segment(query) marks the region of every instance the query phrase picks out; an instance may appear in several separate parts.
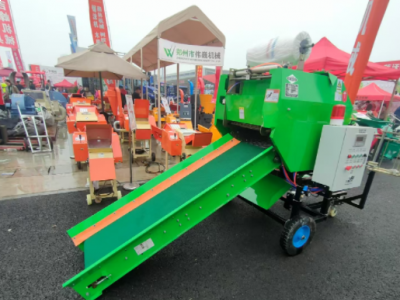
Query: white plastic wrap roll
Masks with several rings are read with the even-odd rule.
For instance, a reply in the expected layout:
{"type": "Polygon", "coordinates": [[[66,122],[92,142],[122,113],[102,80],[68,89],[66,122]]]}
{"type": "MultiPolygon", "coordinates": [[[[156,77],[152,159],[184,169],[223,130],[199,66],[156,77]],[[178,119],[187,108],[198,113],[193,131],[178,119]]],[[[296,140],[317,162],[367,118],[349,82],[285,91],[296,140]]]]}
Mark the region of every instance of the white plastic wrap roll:
{"type": "MultiPolygon", "coordinates": [[[[289,63],[295,65],[298,63],[300,55],[300,47],[303,46],[311,45],[312,41],[310,35],[306,32],[301,32],[295,36],[289,37],[279,37],[272,39],[268,42],[261,45],[256,46],[247,50],[247,64],[251,67],[259,65],[263,63],[268,63],[273,62],[283,64],[289,63]]],[[[310,55],[311,51],[311,47],[307,49],[305,55],[305,60],[310,55]]]]}

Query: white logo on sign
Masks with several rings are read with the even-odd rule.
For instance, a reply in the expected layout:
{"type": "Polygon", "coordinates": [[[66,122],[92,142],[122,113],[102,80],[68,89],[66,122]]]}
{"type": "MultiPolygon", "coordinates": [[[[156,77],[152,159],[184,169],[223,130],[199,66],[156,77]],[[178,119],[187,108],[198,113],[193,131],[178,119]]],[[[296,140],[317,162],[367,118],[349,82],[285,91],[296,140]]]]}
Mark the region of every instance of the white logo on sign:
{"type": "Polygon", "coordinates": [[[297,79],[293,74],[289,76],[288,75],[287,79],[289,82],[293,84],[293,83],[297,82],[297,79]]]}

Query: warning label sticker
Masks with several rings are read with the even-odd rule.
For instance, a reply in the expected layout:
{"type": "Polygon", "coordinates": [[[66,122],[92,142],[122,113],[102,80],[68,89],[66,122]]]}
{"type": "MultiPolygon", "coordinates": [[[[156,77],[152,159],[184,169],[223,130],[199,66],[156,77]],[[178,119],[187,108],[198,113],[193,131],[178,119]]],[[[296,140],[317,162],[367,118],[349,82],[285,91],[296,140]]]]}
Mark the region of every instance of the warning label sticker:
{"type": "Polygon", "coordinates": [[[339,79],[337,82],[337,84],[335,94],[335,99],[333,100],[338,101],[342,101],[342,93],[343,81],[339,79]]]}
{"type": "Polygon", "coordinates": [[[285,87],[285,96],[288,97],[292,97],[296,98],[298,97],[298,93],[299,89],[298,85],[294,84],[286,84],[285,87]]]}
{"type": "Polygon", "coordinates": [[[85,137],[83,136],[76,136],[75,139],[77,141],[85,141],[85,137]]]}
{"type": "Polygon", "coordinates": [[[135,247],[134,248],[134,249],[138,255],[140,255],[154,246],[154,243],[151,238],[147,240],[135,247]]]}
{"type": "Polygon", "coordinates": [[[265,98],[265,102],[278,102],[279,98],[280,89],[267,89],[266,92],[265,98]]]}
{"type": "Polygon", "coordinates": [[[244,111],[244,107],[239,107],[239,119],[244,119],[245,118],[244,111]]]}

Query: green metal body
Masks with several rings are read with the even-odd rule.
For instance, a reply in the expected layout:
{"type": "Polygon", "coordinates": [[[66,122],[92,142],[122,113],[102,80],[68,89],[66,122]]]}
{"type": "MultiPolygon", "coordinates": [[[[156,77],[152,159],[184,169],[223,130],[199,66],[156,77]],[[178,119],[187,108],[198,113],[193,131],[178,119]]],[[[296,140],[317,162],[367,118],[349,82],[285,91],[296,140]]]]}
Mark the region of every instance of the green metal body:
{"type": "MultiPolygon", "coordinates": [[[[256,184],[261,180],[265,181],[266,176],[280,165],[274,161],[275,153],[272,148],[264,149],[244,143],[240,143],[227,151],[151,199],[86,240],[83,245],[86,269],[63,285],[73,288],[85,299],[94,299],[101,295],[103,290],[194,226],[241,193],[247,192],[250,187],[254,186],[255,193],[266,196],[269,192],[256,184]],[[155,245],[139,256],[135,251],[134,247],[150,239],[155,245]],[[100,283],[96,286],[91,285],[96,281],[100,283]]],[[[217,150],[222,145],[233,140],[229,134],[185,160],[76,226],[67,232],[72,238],[139,196],[206,155],[217,150]]],[[[274,183],[274,192],[264,199],[269,204],[276,202],[288,188],[286,182],[276,177],[274,183]]]]}
{"type": "MultiPolygon", "coordinates": [[[[221,75],[216,105],[215,124],[222,134],[229,133],[233,126],[226,127],[228,122],[234,122],[257,126],[271,130],[270,137],[276,149],[281,156],[287,168],[291,172],[313,170],[323,125],[329,124],[333,106],[341,103],[346,106],[344,125],[350,124],[352,109],[350,99],[345,102],[335,100],[335,94],[337,90],[338,78],[328,73],[308,73],[287,69],[275,69],[270,71],[271,78],[260,80],[248,80],[236,81],[228,75],[221,75]],[[293,84],[298,86],[298,97],[289,97],[285,95],[286,84],[292,84],[288,79],[293,76],[297,79],[293,84]],[[278,102],[266,102],[266,93],[268,89],[280,90],[278,102]],[[228,92],[234,83],[238,84],[228,92]]],[[[340,92],[344,91],[343,84],[340,92]]]]}
{"type": "Polygon", "coordinates": [[[267,210],[291,187],[286,181],[271,173],[280,167],[279,155],[290,172],[313,170],[316,157],[322,126],[330,122],[332,107],[337,104],[346,104],[345,124],[349,123],[352,110],[351,102],[334,101],[338,79],[326,73],[312,74],[285,69],[271,70],[272,77],[260,80],[243,80],[227,92],[236,81],[230,76],[222,75],[217,96],[215,124],[224,136],[219,140],[163,173],[68,231],[69,235],[73,238],[126,205],[210,153],[218,152],[221,146],[232,141],[230,133],[239,123],[249,130],[258,130],[260,134],[274,145],[265,149],[241,142],[201,167],[88,238],[79,247],[84,251],[85,269],[63,285],[73,288],[85,299],[94,299],[100,296],[103,290],[203,220],[239,194],[255,204],[267,210]],[[285,95],[285,88],[289,77],[293,80],[294,75],[299,94],[294,98],[285,95]],[[267,89],[280,90],[279,99],[274,102],[265,101],[267,89]],[[134,248],[149,242],[152,246],[140,255],[134,248]]]}

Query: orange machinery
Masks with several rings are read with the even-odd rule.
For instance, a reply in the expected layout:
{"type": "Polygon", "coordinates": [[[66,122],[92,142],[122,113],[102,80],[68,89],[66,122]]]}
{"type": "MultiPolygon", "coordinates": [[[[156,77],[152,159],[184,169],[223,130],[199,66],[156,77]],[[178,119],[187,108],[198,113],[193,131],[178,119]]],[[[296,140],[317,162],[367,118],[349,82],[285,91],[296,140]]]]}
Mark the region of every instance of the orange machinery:
{"type": "Polygon", "coordinates": [[[121,141],[123,143],[130,140],[124,137],[129,131],[129,117],[125,112],[122,106],[122,101],[120,89],[114,86],[110,86],[107,91],[104,98],[107,99],[108,103],[115,118],[114,125],[114,130],[120,133],[121,141]],[[115,127],[119,124],[119,128],[115,127]]]}
{"type": "Polygon", "coordinates": [[[133,159],[140,157],[150,157],[154,162],[155,158],[151,151],[151,137],[152,131],[149,119],[149,108],[150,104],[148,100],[142,99],[136,99],[134,105],[134,112],[135,116],[136,128],[132,135],[132,143],[131,150],[132,148],[133,159]],[[149,148],[147,152],[145,148],[146,142],[148,142],[149,148]],[[140,144],[139,148],[137,144],[140,144]]]}
{"type": "Polygon", "coordinates": [[[168,167],[168,155],[175,156],[179,156],[182,160],[190,156],[203,148],[211,143],[212,133],[203,133],[193,130],[188,127],[186,123],[167,123],[164,128],[165,129],[160,129],[154,124],[151,125],[154,138],[161,142],[161,146],[165,151],[165,158],[166,170],[168,167]]]}
{"type": "MultiPolygon", "coordinates": [[[[82,162],[87,161],[89,157],[87,136],[86,133],[86,128],[88,125],[99,124],[107,124],[105,117],[99,113],[96,107],[91,105],[84,105],[73,105],[72,108],[68,107],[67,122],[66,120],[67,125],[68,133],[72,135],[72,145],[75,159],[78,163],[78,167],[80,168],[82,162]]],[[[113,132],[112,137],[113,155],[115,163],[118,162],[122,162],[122,153],[119,141],[118,135],[113,132]]]]}
{"type": "MultiPolygon", "coordinates": [[[[116,159],[115,155],[114,136],[115,135],[110,124],[88,124],[86,127],[85,138],[87,142],[89,167],[88,166],[90,194],[87,195],[87,204],[91,205],[94,199],[96,203],[100,203],[103,198],[113,197],[122,198],[121,192],[117,190],[117,183],[114,163],[116,159]],[[107,182],[111,184],[106,185],[107,182]]],[[[77,132],[76,134],[82,134],[77,132]]]]}

